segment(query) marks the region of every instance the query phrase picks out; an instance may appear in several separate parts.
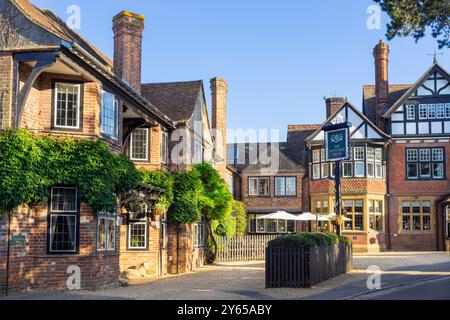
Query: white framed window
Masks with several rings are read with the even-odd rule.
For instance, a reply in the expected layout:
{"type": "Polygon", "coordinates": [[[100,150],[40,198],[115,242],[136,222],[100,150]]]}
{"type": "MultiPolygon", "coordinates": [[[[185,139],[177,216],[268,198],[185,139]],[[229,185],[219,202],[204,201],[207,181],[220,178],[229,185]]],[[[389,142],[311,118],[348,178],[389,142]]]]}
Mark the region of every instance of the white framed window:
{"type": "Polygon", "coordinates": [[[149,138],[149,128],[136,128],[132,133],[130,139],[130,159],[138,161],[148,161],[149,157],[148,158],[149,138]]]}
{"type": "Polygon", "coordinates": [[[417,149],[408,149],[406,150],[407,160],[409,162],[414,161],[418,161],[418,156],[417,149]]]}
{"type": "Polygon", "coordinates": [[[119,107],[119,103],[115,95],[105,91],[102,91],[102,95],[101,118],[101,132],[105,135],[114,139],[118,139],[118,127],[119,107]]]}
{"type": "Polygon", "coordinates": [[[409,120],[415,120],[416,117],[415,112],[415,105],[407,105],[406,108],[406,119],[409,120]]]}
{"type": "Polygon", "coordinates": [[[319,149],[314,149],[313,152],[313,163],[318,163],[320,162],[321,150],[319,149]]]}
{"type": "Polygon", "coordinates": [[[77,189],[69,187],[52,187],[51,189],[48,231],[48,253],[76,253],[78,250],[78,227],[79,221],[78,206],[77,189]]]}
{"type": "Polygon", "coordinates": [[[54,105],[53,116],[54,116],[53,123],[54,128],[80,129],[81,107],[81,84],[66,83],[56,82],[54,92],[54,105]]]}
{"type": "Polygon", "coordinates": [[[380,148],[376,148],[375,151],[375,161],[380,162],[382,161],[382,149],[380,148]]]}
{"type": "Polygon", "coordinates": [[[435,148],[433,149],[432,150],[432,159],[434,162],[438,161],[436,162],[444,161],[444,149],[440,148],[435,148]]]}
{"type": "Polygon", "coordinates": [[[275,177],[275,196],[295,196],[296,194],[296,177],[275,177]]]}
{"type": "Polygon", "coordinates": [[[445,106],[445,118],[450,118],[450,103],[446,103],[445,106]]]}
{"type": "Polygon", "coordinates": [[[320,151],[321,157],[320,155],[321,162],[325,162],[325,150],[323,147],[320,151]]]}
{"type": "Polygon", "coordinates": [[[365,166],[364,162],[355,162],[355,177],[364,177],[365,173],[364,166],[365,166]]]}
{"type": "Polygon", "coordinates": [[[205,246],[206,242],[206,227],[205,223],[198,223],[194,225],[194,234],[193,232],[194,238],[194,243],[195,247],[201,247],[205,246]]]}
{"type": "Polygon", "coordinates": [[[430,149],[419,149],[419,161],[423,162],[427,162],[431,160],[430,153],[430,149]]]}
{"type": "Polygon", "coordinates": [[[435,119],[436,117],[436,108],[435,104],[429,104],[428,107],[428,118],[431,119],[435,119]]]}
{"type": "Polygon", "coordinates": [[[111,216],[107,215],[98,215],[97,234],[97,251],[115,251],[116,229],[116,219],[112,214],[111,216]]]}
{"type": "Polygon", "coordinates": [[[336,165],[335,162],[331,162],[330,165],[330,177],[334,178],[335,176],[336,169],[336,165]]]}
{"type": "Polygon", "coordinates": [[[443,119],[445,116],[445,105],[443,104],[436,104],[436,118],[439,119],[443,119]]]}
{"type": "Polygon", "coordinates": [[[269,196],[270,194],[270,179],[267,177],[249,177],[248,182],[249,180],[249,196],[269,196]]]}
{"type": "Polygon", "coordinates": [[[354,150],[354,160],[364,160],[364,147],[355,147],[354,150]]]}
{"type": "Polygon", "coordinates": [[[426,104],[420,104],[419,107],[419,119],[427,119],[428,117],[428,108],[426,104]]]}
{"type": "Polygon", "coordinates": [[[148,235],[147,237],[148,231],[148,221],[129,221],[128,226],[128,250],[146,250],[148,246],[147,243],[148,235]]]}
{"type": "Polygon", "coordinates": [[[322,163],[321,166],[321,177],[324,178],[328,178],[329,176],[329,164],[327,163],[322,163]]]}
{"type": "Polygon", "coordinates": [[[368,162],[367,165],[367,177],[371,178],[375,177],[375,164],[372,162],[368,162]]]}
{"type": "Polygon", "coordinates": [[[367,161],[373,161],[374,159],[374,148],[370,147],[367,147],[366,154],[367,161]]]}
{"type": "Polygon", "coordinates": [[[342,164],[343,170],[342,169],[343,175],[344,178],[352,177],[353,175],[353,163],[351,162],[345,162],[342,164]]]}
{"type": "Polygon", "coordinates": [[[321,165],[319,164],[314,164],[313,167],[313,179],[320,179],[321,173],[321,165]]]}
{"type": "Polygon", "coordinates": [[[383,165],[380,163],[375,163],[375,177],[379,179],[382,179],[383,177],[383,165]]]}
{"type": "Polygon", "coordinates": [[[161,161],[163,164],[167,164],[168,162],[168,158],[169,142],[168,133],[166,130],[162,130],[161,133],[161,161]]]}
{"type": "Polygon", "coordinates": [[[203,159],[203,148],[202,144],[196,141],[194,144],[194,163],[197,164],[202,163],[203,159]]]}

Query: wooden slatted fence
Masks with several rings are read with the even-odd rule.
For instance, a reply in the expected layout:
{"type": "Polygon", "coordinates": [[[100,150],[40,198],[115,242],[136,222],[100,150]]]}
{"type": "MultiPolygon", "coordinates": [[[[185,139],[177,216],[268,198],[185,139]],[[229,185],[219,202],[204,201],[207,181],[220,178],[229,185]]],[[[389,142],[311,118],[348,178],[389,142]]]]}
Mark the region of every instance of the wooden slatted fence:
{"type": "Polygon", "coordinates": [[[252,261],[265,260],[267,243],[272,240],[278,237],[278,235],[245,235],[240,237],[233,237],[229,238],[225,237],[217,237],[218,251],[216,261],[219,262],[248,261],[252,261]]]}

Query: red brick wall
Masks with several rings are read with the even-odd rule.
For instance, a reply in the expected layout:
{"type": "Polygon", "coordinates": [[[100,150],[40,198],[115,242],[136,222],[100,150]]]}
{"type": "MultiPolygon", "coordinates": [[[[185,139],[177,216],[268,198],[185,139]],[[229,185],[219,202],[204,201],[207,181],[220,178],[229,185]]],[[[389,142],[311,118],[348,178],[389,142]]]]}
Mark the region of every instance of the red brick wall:
{"type": "Polygon", "coordinates": [[[11,115],[11,98],[12,88],[13,66],[13,61],[11,53],[0,53],[0,101],[0,129],[10,127],[11,115]]]}
{"type": "MultiPolygon", "coordinates": [[[[347,194],[374,193],[386,193],[386,180],[382,179],[341,179],[341,192],[347,194]]],[[[310,180],[310,194],[327,193],[334,193],[334,188],[335,184],[334,180],[320,179],[322,180],[310,180]]]]}
{"type": "Polygon", "coordinates": [[[204,248],[195,248],[193,239],[194,231],[194,225],[181,225],[178,237],[179,249],[177,253],[177,227],[172,225],[173,226],[168,226],[168,245],[167,249],[168,257],[168,267],[169,273],[176,274],[177,272],[177,263],[178,265],[178,273],[184,273],[195,270],[203,266],[205,262],[204,259],[204,248]]]}
{"type": "MultiPolygon", "coordinates": [[[[9,288],[13,291],[18,291],[36,288],[43,289],[67,289],[66,281],[71,274],[67,274],[67,268],[72,265],[80,267],[81,271],[81,289],[95,289],[117,284],[119,277],[119,238],[118,227],[116,231],[116,251],[106,253],[97,251],[97,219],[87,205],[82,205],[80,212],[80,227],[79,254],[70,255],[66,254],[59,255],[47,254],[47,211],[46,206],[28,210],[24,213],[14,213],[11,225],[11,235],[17,234],[26,236],[26,245],[11,244],[9,281],[9,288]]],[[[8,224],[6,214],[0,222],[0,249],[2,253],[6,252],[6,232],[8,224]]],[[[1,281],[5,282],[6,254],[1,254],[1,281]]]]}
{"type": "Polygon", "coordinates": [[[249,196],[248,187],[248,178],[253,177],[262,176],[258,174],[248,173],[243,173],[242,176],[241,188],[242,192],[242,199],[247,208],[247,209],[256,208],[276,209],[289,210],[303,210],[303,173],[287,173],[285,174],[281,173],[277,176],[293,176],[297,177],[297,195],[290,197],[276,197],[274,187],[275,179],[274,175],[270,177],[270,196],[266,197],[261,197],[249,196]]]}

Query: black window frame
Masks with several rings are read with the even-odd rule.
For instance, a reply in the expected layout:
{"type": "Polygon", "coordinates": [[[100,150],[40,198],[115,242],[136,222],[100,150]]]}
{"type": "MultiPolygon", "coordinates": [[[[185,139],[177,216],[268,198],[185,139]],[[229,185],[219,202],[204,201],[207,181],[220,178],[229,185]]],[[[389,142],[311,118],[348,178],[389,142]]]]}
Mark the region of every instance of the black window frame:
{"type": "Polygon", "coordinates": [[[248,193],[248,197],[270,197],[271,195],[271,189],[270,185],[271,185],[270,177],[266,176],[260,176],[262,177],[256,176],[249,176],[247,180],[248,184],[248,188],[247,193],[248,193]],[[268,194],[260,194],[260,180],[263,180],[261,179],[268,180],[268,194]],[[250,180],[253,179],[257,179],[257,194],[250,194],[250,180]]]}
{"type": "Polygon", "coordinates": [[[80,248],[80,207],[81,203],[78,190],[75,186],[71,185],[53,185],[50,189],[48,200],[47,228],[46,251],[47,255],[78,255],[80,248]],[[75,231],[75,237],[76,235],[75,244],[75,250],[59,250],[57,251],[51,250],[51,222],[53,216],[71,216],[75,217],[75,224],[76,222],[75,231]],[[52,195],[53,190],[58,188],[69,189],[76,189],[76,200],[77,210],[72,212],[72,211],[67,212],[65,211],[52,211],[52,195]]]}
{"type": "Polygon", "coordinates": [[[445,147],[435,147],[417,148],[409,147],[405,149],[405,154],[404,152],[405,160],[405,176],[406,180],[411,181],[415,181],[420,180],[425,181],[429,180],[433,181],[446,180],[446,170],[445,147]],[[443,168],[443,177],[434,177],[434,164],[442,164],[443,168]],[[443,156],[442,160],[435,161],[433,157],[433,150],[441,148],[443,156]],[[430,155],[429,161],[421,161],[420,150],[428,150],[430,155]],[[417,159],[414,161],[408,161],[408,150],[416,150],[417,155],[417,159]],[[422,176],[421,171],[422,164],[429,164],[429,169],[430,175],[422,176]],[[409,165],[415,165],[417,172],[417,177],[409,177],[409,165]]]}

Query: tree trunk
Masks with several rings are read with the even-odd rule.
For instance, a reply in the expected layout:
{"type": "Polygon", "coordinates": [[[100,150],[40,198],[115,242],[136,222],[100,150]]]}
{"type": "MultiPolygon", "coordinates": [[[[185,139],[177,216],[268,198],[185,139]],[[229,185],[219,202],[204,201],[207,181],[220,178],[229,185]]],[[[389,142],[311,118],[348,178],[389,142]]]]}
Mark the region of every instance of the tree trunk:
{"type": "Polygon", "coordinates": [[[210,244],[206,247],[208,248],[206,254],[207,263],[212,264],[216,259],[218,249],[216,240],[213,233],[210,220],[207,220],[206,224],[207,230],[208,228],[209,237],[211,240],[213,248],[213,251],[210,244]]]}

